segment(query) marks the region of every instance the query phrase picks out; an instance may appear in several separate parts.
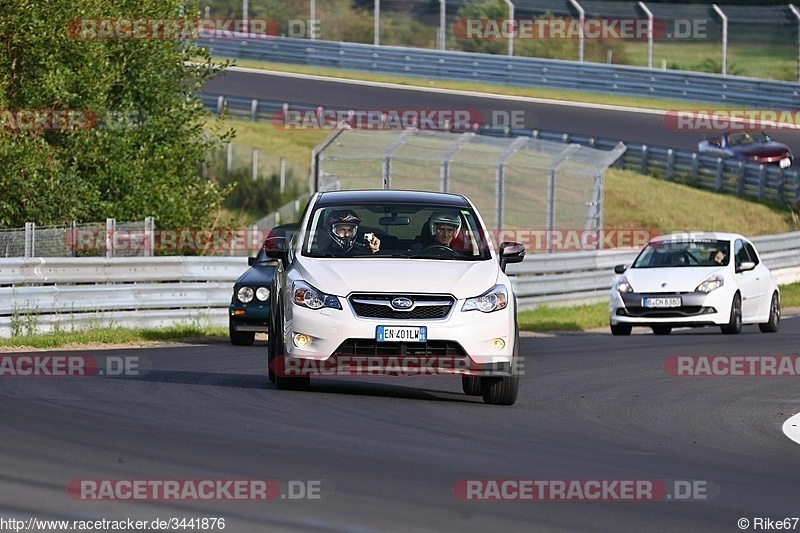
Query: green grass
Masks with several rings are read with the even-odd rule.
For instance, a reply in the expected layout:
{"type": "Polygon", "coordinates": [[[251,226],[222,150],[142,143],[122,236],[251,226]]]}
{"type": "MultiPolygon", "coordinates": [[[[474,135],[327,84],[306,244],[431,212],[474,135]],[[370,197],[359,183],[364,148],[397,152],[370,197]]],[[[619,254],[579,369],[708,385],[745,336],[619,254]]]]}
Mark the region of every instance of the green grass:
{"type": "Polygon", "coordinates": [[[536,331],[540,332],[551,331],[565,331],[584,330],[608,325],[608,303],[597,303],[599,304],[566,307],[542,306],[532,310],[518,312],[518,323],[521,331],[536,331]]]}
{"type": "Polygon", "coordinates": [[[121,344],[133,347],[155,341],[160,342],[181,342],[196,343],[219,342],[228,339],[228,328],[216,327],[174,326],[169,328],[159,329],[141,329],[107,328],[96,327],[81,331],[67,332],[57,332],[42,334],[26,335],[9,338],[0,338],[0,347],[13,348],[28,347],[26,348],[49,349],[73,345],[110,344],[121,344]]]}

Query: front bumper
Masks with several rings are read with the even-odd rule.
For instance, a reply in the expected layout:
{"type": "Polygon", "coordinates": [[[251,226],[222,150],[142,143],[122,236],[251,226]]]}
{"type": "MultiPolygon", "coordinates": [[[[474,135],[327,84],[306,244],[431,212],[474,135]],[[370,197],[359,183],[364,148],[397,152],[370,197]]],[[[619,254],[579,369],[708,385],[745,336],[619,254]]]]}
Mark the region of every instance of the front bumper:
{"type": "Polygon", "coordinates": [[[293,315],[284,332],[284,343],[287,357],[300,359],[332,362],[345,360],[344,364],[358,364],[358,357],[369,357],[375,365],[380,358],[417,358],[434,357],[442,364],[441,373],[481,375],[489,370],[495,375],[510,375],[514,349],[516,327],[512,300],[505,309],[489,313],[477,311],[461,312],[464,300],[458,300],[446,318],[431,320],[365,318],[356,315],[347,299],[340,298],[343,310],[324,308],[316,311],[293,304],[293,315]],[[382,326],[425,326],[427,330],[427,343],[376,341],[377,327],[382,326]],[[293,339],[298,334],[308,335],[310,343],[303,347],[296,346],[293,339]],[[452,372],[448,372],[446,367],[452,367],[452,372]]]}
{"type": "Polygon", "coordinates": [[[611,291],[609,310],[611,325],[624,324],[638,326],[654,326],[661,325],[690,326],[723,325],[729,323],[730,315],[731,299],[725,291],[718,290],[707,293],[694,292],[688,293],[632,293],[620,294],[614,286],[611,291]],[[644,298],[681,298],[681,305],[677,307],[662,307],[656,308],[642,306],[644,298]]]}
{"type": "Polygon", "coordinates": [[[269,332],[269,327],[270,307],[268,302],[254,304],[252,303],[247,305],[240,303],[229,305],[229,324],[231,329],[238,332],[269,332]]]}

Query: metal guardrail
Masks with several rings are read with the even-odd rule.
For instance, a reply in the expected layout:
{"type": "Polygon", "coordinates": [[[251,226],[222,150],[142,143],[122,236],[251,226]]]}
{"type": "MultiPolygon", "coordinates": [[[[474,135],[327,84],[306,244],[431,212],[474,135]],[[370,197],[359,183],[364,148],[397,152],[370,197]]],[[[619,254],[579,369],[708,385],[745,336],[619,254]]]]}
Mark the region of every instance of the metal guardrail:
{"type": "MultiPolygon", "coordinates": [[[[243,257],[151,257],[147,258],[28,258],[0,259],[0,337],[9,337],[15,334],[80,329],[93,326],[146,327],[163,327],[176,324],[225,326],[227,322],[227,308],[230,302],[233,283],[248,266],[243,257]]],[[[509,265],[508,270],[521,310],[543,304],[586,304],[605,301],[616,277],[613,265],[631,262],[638,250],[614,249],[550,254],[531,254],[520,264],[509,265]]],[[[800,281],[800,232],[752,238],[761,253],[761,257],[781,285],[800,281]]]]}
{"type": "Polygon", "coordinates": [[[392,74],[433,79],[461,80],[545,88],[587,91],[630,96],[744,106],[761,109],[797,109],[800,105],[800,87],[798,83],[672,70],[659,70],[637,67],[574,62],[570,61],[449,51],[441,51],[337,42],[277,37],[265,40],[227,39],[199,39],[197,45],[209,48],[213,56],[278,62],[392,74]]]}
{"type": "MultiPolygon", "coordinates": [[[[627,151],[617,161],[617,167],[635,171],[713,191],[766,201],[785,203],[797,207],[800,202],[800,176],[796,170],[779,168],[775,165],[762,165],[665,147],[626,142],[627,151]]],[[[200,97],[208,109],[219,113],[225,107],[231,115],[248,117],[253,120],[269,120],[274,112],[279,110],[316,111],[318,107],[283,102],[267,101],[203,93],[200,97]]],[[[544,130],[495,130],[479,129],[478,133],[486,135],[509,136],[528,136],[550,141],[578,144],[609,151],[615,148],[620,141],[561,132],[544,130]]]]}

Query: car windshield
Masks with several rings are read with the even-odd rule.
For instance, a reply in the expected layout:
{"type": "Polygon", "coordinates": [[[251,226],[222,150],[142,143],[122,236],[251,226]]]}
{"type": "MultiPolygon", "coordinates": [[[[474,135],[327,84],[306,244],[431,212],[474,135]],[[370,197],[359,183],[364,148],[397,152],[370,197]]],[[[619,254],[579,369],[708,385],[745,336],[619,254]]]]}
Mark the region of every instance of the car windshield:
{"type": "Polygon", "coordinates": [[[352,204],[320,207],[310,214],[302,251],[303,256],[337,258],[354,256],[375,258],[402,257],[417,259],[486,260],[491,259],[486,232],[471,208],[424,204],[405,204],[384,203],[380,204],[352,204]]]}
{"type": "Polygon", "coordinates": [[[656,241],[648,243],[633,263],[632,268],[664,268],[687,267],[716,267],[729,265],[730,242],[723,240],[694,240],[680,240],[656,241]]]}
{"type": "Polygon", "coordinates": [[[770,137],[763,132],[737,132],[728,134],[729,145],[733,146],[757,143],[765,143],[771,141],[770,137]]]}

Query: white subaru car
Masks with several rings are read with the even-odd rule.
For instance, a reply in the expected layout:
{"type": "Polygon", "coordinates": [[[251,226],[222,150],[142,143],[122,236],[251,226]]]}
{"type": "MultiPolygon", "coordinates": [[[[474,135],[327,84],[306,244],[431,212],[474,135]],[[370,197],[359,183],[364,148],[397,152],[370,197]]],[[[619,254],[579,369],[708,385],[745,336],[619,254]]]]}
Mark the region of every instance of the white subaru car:
{"type": "Polygon", "coordinates": [[[660,236],[648,242],[630,266],[616,265],[615,272],[620,275],[610,292],[610,327],[613,335],[629,335],[634,326],[651,327],[654,334],[669,334],[674,327],[693,327],[719,325],[723,333],[736,334],[740,332],[743,324],[758,324],[761,332],[778,332],[780,320],[780,292],[775,280],[750,241],[741,235],[728,233],[685,233],[660,236]]]}
{"type": "Polygon", "coordinates": [[[526,250],[520,243],[501,243],[497,251],[475,206],[465,196],[442,193],[391,190],[327,191],[313,195],[291,240],[279,237],[265,241],[266,255],[279,259],[271,295],[269,350],[269,378],[281,389],[307,389],[311,376],[397,375],[444,374],[461,376],[464,393],[482,397],[487,404],[511,405],[516,401],[519,384],[516,302],[504,265],[522,260],[526,250]]]}

